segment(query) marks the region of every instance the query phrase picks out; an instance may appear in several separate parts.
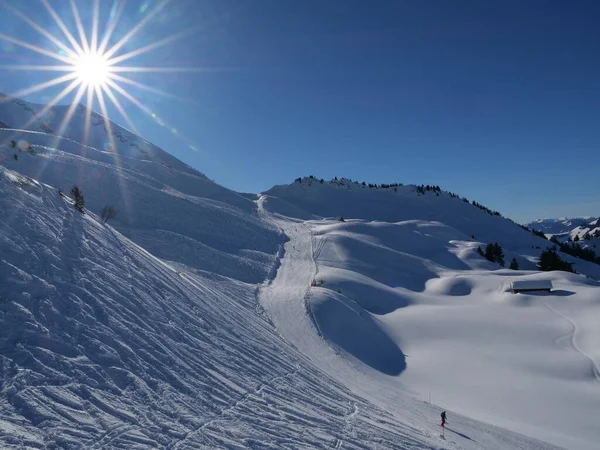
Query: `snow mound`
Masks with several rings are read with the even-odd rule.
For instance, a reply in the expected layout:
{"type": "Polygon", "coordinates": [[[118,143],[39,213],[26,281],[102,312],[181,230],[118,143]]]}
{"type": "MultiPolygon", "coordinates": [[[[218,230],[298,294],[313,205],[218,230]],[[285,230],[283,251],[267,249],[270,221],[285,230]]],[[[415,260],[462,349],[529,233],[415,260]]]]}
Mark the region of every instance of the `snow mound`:
{"type": "Polygon", "coordinates": [[[450,277],[446,278],[434,279],[429,282],[428,281],[427,292],[438,295],[455,296],[469,296],[472,292],[474,284],[470,278],[457,276],[455,277],[450,277]]]}
{"type": "Polygon", "coordinates": [[[317,327],[322,336],[340,350],[378,371],[385,374],[395,376],[400,374],[406,367],[405,356],[391,338],[384,332],[380,328],[373,317],[365,313],[363,309],[349,301],[345,296],[323,289],[315,289],[309,300],[309,306],[317,327]]]}

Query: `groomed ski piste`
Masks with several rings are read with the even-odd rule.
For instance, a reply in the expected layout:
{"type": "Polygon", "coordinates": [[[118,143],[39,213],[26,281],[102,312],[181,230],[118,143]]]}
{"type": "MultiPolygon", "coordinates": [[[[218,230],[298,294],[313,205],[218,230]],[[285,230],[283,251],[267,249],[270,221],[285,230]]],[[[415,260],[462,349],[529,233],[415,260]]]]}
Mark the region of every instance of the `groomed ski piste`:
{"type": "MultiPolygon", "coordinates": [[[[108,149],[106,131],[99,119],[83,144],[84,110],[71,121],[68,138],[58,138],[31,125],[30,131],[18,130],[19,123],[40,106],[17,101],[0,104],[0,121],[14,128],[0,131],[0,448],[191,448],[506,449],[594,448],[600,436],[594,415],[600,409],[598,364],[600,303],[597,265],[568,258],[583,275],[536,272],[535,260],[545,242],[503,218],[492,216],[444,193],[419,195],[408,185],[393,193],[364,189],[349,183],[316,183],[311,179],[274,188],[253,200],[224,188],[140,138],[112,124],[121,144],[108,149]],[[507,263],[514,255],[524,271],[507,270],[478,256],[476,247],[494,241],[502,242],[507,263]],[[505,287],[515,279],[552,279],[553,293],[512,295],[505,287]],[[76,183],[85,195],[86,215],[75,211],[68,191],[76,183]],[[119,216],[106,224],[96,215],[105,204],[115,205],[119,216]],[[449,422],[442,438],[439,417],[446,409],[449,422]],[[25,144],[21,150],[9,144],[12,139],[25,144]]],[[[57,106],[43,128],[57,129],[64,110],[57,106]]]]}

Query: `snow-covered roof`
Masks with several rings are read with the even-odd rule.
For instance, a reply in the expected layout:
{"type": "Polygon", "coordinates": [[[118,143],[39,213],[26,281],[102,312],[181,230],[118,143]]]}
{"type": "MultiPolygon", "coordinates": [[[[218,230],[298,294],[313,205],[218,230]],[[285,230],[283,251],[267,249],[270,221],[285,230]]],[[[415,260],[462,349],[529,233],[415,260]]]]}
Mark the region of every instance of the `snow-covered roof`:
{"type": "Polygon", "coordinates": [[[518,281],[513,281],[511,284],[511,289],[516,290],[541,290],[552,289],[552,284],[551,280],[520,280],[518,281]]]}

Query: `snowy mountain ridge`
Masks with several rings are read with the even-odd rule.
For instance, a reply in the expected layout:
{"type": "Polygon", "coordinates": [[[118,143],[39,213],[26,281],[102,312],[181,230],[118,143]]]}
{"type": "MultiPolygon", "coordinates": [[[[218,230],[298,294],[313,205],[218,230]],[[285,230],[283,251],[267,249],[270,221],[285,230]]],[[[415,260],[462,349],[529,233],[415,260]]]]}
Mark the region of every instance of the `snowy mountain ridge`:
{"type": "MultiPolygon", "coordinates": [[[[68,193],[74,184],[82,190],[87,208],[97,213],[107,204],[111,205],[119,212],[112,225],[157,256],[201,270],[207,270],[246,281],[259,282],[269,270],[280,238],[273,227],[256,217],[253,201],[218,185],[161,149],[115,124],[109,127],[117,136],[117,152],[111,149],[104,118],[95,113],[97,118],[86,133],[86,110],[79,108],[69,122],[68,137],[57,136],[41,131],[25,131],[16,129],[0,129],[0,161],[7,167],[68,193]],[[151,206],[152,202],[161,204],[161,215],[151,206]],[[204,218],[203,226],[198,228],[195,218],[204,218]]],[[[65,106],[56,106],[45,111],[46,107],[13,99],[0,105],[0,120],[16,128],[28,124],[35,129],[41,120],[45,124],[43,128],[59,130],[69,108],[65,106]],[[44,113],[32,122],[32,114],[44,113]]]]}
{"type": "Polygon", "coordinates": [[[537,226],[542,229],[546,229],[547,236],[560,242],[565,244],[570,242],[575,243],[585,249],[589,249],[596,252],[600,241],[600,218],[588,217],[580,217],[582,218],[560,219],[544,219],[530,223],[533,229],[537,226]],[[538,224],[542,224],[541,228],[538,224]]]}
{"type": "Polygon", "coordinates": [[[583,217],[561,218],[551,218],[539,219],[526,224],[524,224],[530,228],[535,229],[551,235],[569,233],[575,228],[583,226],[592,222],[599,218],[591,216],[585,216],[583,217]]]}
{"type": "Polygon", "coordinates": [[[68,106],[60,105],[48,106],[29,102],[0,93],[0,114],[2,118],[3,128],[21,130],[36,131],[62,137],[96,149],[110,151],[111,137],[119,146],[119,153],[121,157],[127,157],[148,158],[153,161],[198,175],[205,176],[198,171],[130,131],[111,121],[106,122],[103,116],[81,104],[68,106]],[[89,121],[92,132],[86,133],[85,121],[89,121]],[[64,119],[72,114],[68,122],[64,119]]]}

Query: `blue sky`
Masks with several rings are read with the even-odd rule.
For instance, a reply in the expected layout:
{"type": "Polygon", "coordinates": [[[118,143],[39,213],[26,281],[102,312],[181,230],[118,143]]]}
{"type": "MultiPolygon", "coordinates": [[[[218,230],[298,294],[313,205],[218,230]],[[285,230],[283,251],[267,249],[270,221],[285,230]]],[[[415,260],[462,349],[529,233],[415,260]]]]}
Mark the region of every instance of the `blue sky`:
{"type": "MultiPolygon", "coordinates": [[[[598,158],[600,145],[600,2],[536,1],[452,1],[213,0],[173,0],[127,43],[125,51],[137,48],[195,26],[195,32],[173,43],[135,58],[131,65],[200,67],[210,70],[197,72],[135,74],[134,79],[183,98],[184,102],[135,89],[128,90],[171,126],[157,126],[156,121],[125,100],[127,112],[144,137],[228,187],[243,192],[258,192],[307,174],[328,179],[341,176],[374,183],[393,182],[435,184],[473,199],[518,221],[551,216],[600,215],[600,183],[598,158]]],[[[15,15],[1,12],[0,31],[50,50],[57,49],[15,15]]],[[[114,43],[157,6],[158,1],[128,2],[115,33],[114,43]]],[[[0,92],[13,93],[57,74],[2,71],[0,92]]],[[[46,64],[51,59],[0,41],[0,64],[46,64]]],[[[42,27],[62,38],[59,29],[38,1],[9,1],[42,27]]],[[[70,28],[74,26],[67,0],[50,1],[70,28]]],[[[58,92],[55,88],[27,96],[27,101],[45,102],[58,92]]],[[[78,0],[78,4],[88,31],[92,2],[78,0]]],[[[113,3],[101,1],[101,16],[105,22],[113,3]]],[[[126,126],[116,110],[110,109],[112,120],[126,126]]]]}

